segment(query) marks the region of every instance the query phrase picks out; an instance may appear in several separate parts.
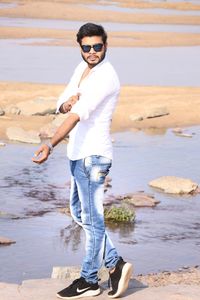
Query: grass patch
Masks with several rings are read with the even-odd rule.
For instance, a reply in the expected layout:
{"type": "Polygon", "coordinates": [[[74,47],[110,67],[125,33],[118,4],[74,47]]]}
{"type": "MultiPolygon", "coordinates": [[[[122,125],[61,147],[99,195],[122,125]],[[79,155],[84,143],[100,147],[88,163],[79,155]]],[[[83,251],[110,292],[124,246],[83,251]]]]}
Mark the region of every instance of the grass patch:
{"type": "Polygon", "coordinates": [[[105,221],[114,222],[133,222],[135,219],[135,212],[122,206],[123,207],[119,207],[113,206],[112,207],[104,209],[104,213],[105,221]]]}

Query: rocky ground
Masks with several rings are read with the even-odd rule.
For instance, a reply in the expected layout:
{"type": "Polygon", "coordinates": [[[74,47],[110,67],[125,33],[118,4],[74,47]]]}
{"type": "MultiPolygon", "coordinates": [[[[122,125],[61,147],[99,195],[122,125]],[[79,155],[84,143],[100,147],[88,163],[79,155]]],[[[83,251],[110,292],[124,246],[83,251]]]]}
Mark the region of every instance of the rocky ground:
{"type": "MultiPolygon", "coordinates": [[[[157,87],[145,86],[141,87],[133,86],[123,86],[118,105],[114,114],[112,126],[112,131],[130,130],[136,130],[152,128],[160,130],[164,130],[171,127],[179,127],[190,126],[199,124],[200,106],[200,88],[190,87],[157,87]]],[[[5,140],[9,138],[6,132],[9,127],[19,127],[27,131],[34,130],[36,135],[44,131],[53,133],[56,129],[55,122],[55,108],[57,98],[64,89],[64,85],[41,84],[9,82],[0,82],[0,109],[1,113],[0,120],[0,138],[5,140]],[[54,112],[52,109],[53,104],[54,112]]],[[[57,126],[61,123],[57,121],[57,126]]]]}
{"type": "MultiPolygon", "coordinates": [[[[190,268],[186,270],[181,270],[178,272],[165,272],[158,274],[154,274],[143,276],[138,276],[130,281],[128,290],[124,293],[123,299],[140,300],[198,300],[200,292],[200,273],[198,267],[194,268],[190,268]]],[[[5,300],[34,300],[32,299],[42,300],[46,299],[51,300],[56,299],[56,292],[62,289],[68,285],[70,282],[62,279],[40,279],[36,280],[25,280],[21,285],[15,284],[0,283],[0,299],[5,300]]],[[[96,298],[100,300],[107,299],[107,283],[101,284],[102,290],[101,294],[96,298]]]]}

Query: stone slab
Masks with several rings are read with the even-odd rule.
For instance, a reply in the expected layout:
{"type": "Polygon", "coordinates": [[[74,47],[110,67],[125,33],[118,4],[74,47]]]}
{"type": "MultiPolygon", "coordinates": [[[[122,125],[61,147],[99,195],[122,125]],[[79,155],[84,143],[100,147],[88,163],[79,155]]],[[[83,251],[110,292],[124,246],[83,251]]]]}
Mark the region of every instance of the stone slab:
{"type": "MultiPolygon", "coordinates": [[[[57,292],[67,286],[69,283],[64,280],[54,279],[39,279],[35,280],[27,280],[22,283],[22,285],[0,283],[0,300],[54,300],[59,299],[55,296],[57,292]]],[[[200,290],[200,286],[196,285],[171,285],[159,287],[151,287],[149,288],[142,285],[138,282],[134,280],[131,280],[129,288],[125,293],[122,298],[129,300],[194,300],[199,300],[200,290]]],[[[95,298],[98,300],[102,300],[109,299],[107,295],[108,290],[102,289],[102,293],[95,298]]],[[[89,298],[82,298],[83,300],[89,298]]]]}

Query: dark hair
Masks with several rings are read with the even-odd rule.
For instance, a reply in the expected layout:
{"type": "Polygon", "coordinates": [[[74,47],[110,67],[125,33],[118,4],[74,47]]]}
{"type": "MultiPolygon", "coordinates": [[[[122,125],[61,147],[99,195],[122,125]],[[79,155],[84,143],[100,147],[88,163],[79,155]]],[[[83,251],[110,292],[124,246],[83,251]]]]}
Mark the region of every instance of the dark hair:
{"type": "Polygon", "coordinates": [[[87,23],[83,25],[82,25],[79,30],[77,34],[77,41],[81,46],[81,41],[84,37],[101,36],[102,38],[103,43],[105,44],[107,40],[107,34],[104,29],[101,25],[99,25],[92,23],[87,23]]]}

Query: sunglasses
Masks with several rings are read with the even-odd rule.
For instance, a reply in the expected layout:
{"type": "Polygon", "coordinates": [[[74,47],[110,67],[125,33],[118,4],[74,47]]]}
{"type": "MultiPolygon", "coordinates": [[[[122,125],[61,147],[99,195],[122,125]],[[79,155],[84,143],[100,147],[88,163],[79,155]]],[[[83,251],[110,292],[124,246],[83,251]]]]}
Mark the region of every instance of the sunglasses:
{"type": "Polygon", "coordinates": [[[81,45],[81,48],[84,53],[89,53],[91,49],[92,48],[93,48],[95,52],[101,52],[104,45],[101,43],[97,43],[99,44],[89,45],[81,45]]]}

